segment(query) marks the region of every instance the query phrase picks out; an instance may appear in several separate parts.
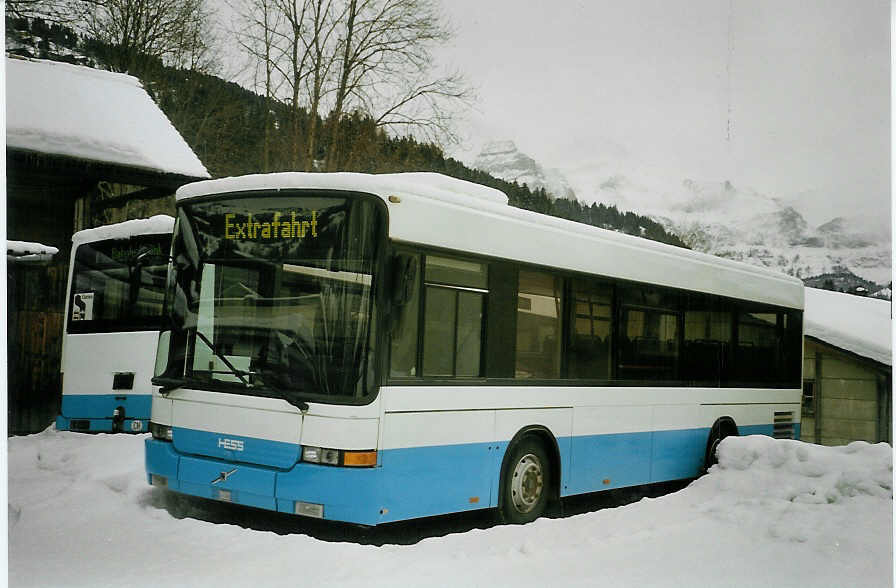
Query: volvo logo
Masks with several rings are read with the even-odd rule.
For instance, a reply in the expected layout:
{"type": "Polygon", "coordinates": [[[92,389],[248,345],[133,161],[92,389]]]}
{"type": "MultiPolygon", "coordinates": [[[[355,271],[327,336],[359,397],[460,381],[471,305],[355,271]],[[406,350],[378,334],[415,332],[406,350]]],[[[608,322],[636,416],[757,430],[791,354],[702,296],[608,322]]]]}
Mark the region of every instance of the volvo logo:
{"type": "Polygon", "coordinates": [[[244,451],[244,442],[240,440],[224,438],[218,438],[217,443],[218,448],[236,451],[244,451]]]}
{"type": "Polygon", "coordinates": [[[226,481],[229,477],[237,471],[235,467],[234,469],[226,472],[221,471],[219,476],[215,479],[211,481],[211,484],[216,484],[220,482],[226,481]]]}

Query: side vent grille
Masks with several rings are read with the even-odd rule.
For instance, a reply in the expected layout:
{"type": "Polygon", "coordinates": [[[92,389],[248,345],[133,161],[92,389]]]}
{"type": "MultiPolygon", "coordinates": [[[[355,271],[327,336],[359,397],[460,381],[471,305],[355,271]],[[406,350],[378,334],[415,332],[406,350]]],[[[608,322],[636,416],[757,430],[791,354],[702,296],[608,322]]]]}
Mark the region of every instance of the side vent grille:
{"type": "Polygon", "coordinates": [[[793,414],[792,410],[787,412],[775,412],[774,414],[773,437],[777,439],[794,439],[794,431],[793,414]]]}

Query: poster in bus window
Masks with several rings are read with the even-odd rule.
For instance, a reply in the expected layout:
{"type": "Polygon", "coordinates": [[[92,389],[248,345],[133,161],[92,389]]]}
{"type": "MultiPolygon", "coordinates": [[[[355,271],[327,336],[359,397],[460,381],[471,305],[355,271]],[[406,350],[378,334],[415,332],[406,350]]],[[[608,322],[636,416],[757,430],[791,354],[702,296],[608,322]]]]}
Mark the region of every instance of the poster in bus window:
{"type": "Polygon", "coordinates": [[[92,292],[75,294],[72,307],[72,321],[86,320],[89,321],[93,319],[93,311],[94,293],[92,292]]]}

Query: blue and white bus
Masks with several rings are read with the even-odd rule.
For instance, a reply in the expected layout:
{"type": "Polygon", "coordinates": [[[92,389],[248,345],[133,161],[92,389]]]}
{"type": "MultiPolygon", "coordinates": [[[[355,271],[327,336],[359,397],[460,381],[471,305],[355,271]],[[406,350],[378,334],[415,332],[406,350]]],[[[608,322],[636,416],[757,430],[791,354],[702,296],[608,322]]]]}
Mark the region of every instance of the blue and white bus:
{"type": "Polygon", "coordinates": [[[181,493],[294,514],[368,525],[481,508],[498,508],[505,521],[528,522],[544,513],[547,502],[579,493],[695,477],[714,461],[716,444],[727,435],[764,434],[791,438],[799,435],[801,388],[803,287],[799,280],[767,270],[512,207],[500,191],[435,174],[316,174],[284,173],[198,182],[180,188],[165,305],[173,327],[161,334],[151,428],[145,455],[148,483],[181,493]]]}
{"type": "Polygon", "coordinates": [[[146,219],[137,219],[77,232],[73,235],[65,318],[62,361],[63,387],[61,412],[56,421],[56,429],[89,432],[147,432],[149,423],[155,351],[161,326],[166,277],[174,219],[167,215],[159,215],[146,219]]]}

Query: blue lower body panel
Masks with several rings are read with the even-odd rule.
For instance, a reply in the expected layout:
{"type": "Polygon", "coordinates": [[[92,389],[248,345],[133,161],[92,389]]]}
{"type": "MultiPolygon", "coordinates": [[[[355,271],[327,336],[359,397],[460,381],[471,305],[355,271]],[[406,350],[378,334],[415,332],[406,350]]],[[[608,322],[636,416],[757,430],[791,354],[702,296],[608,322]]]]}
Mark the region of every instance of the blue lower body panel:
{"type": "Polygon", "coordinates": [[[472,443],[431,447],[418,447],[386,450],[382,452],[381,461],[383,473],[381,484],[383,510],[382,521],[394,521],[497,506],[496,498],[497,494],[492,492],[499,482],[501,461],[499,447],[506,447],[506,443],[472,443]]]}
{"type": "Polygon", "coordinates": [[[113,394],[79,395],[63,394],[62,399],[61,413],[56,420],[57,430],[68,430],[88,432],[110,432],[114,431],[113,414],[116,408],[124,409],[125,418],[120,427],[120,432],[143,433],[148,431],[151,408],[151,394],[113,394]]]}
{"type": "MultiPolygon", "coordinates": [[[[171,442],[146,439],[146,468],[149,484],[162,484],[176,492],[288,513],[296,513],[296,502],[322,506],[322,518],[368,525],[497,506],[502,461],[508,442],[466,444],[384,450],[380,452],[377,467],[365,468],[338,467],[300,462],[283,469],[232,461],[223,458],[195,456],[178,452],[171,442]]],[[[562,463],[560,494],[564,496],[657,482],[696,477],[702,470],[710,428],[597,435],[557,439],[562,463]]],[[[773,425],[743,426],[738,433],[772,435],[773,425]]],[[[184,429],[175,429],[175,435],[184,434],[184,429]]]]}
{"type": "Polygon", "coordinates": [[[709,428],[580,436],[571,438],[571,448],[572,461],[568,481],[560,491],[563,496],[686,478],[697,477],[703,465],[709,428]]]}

